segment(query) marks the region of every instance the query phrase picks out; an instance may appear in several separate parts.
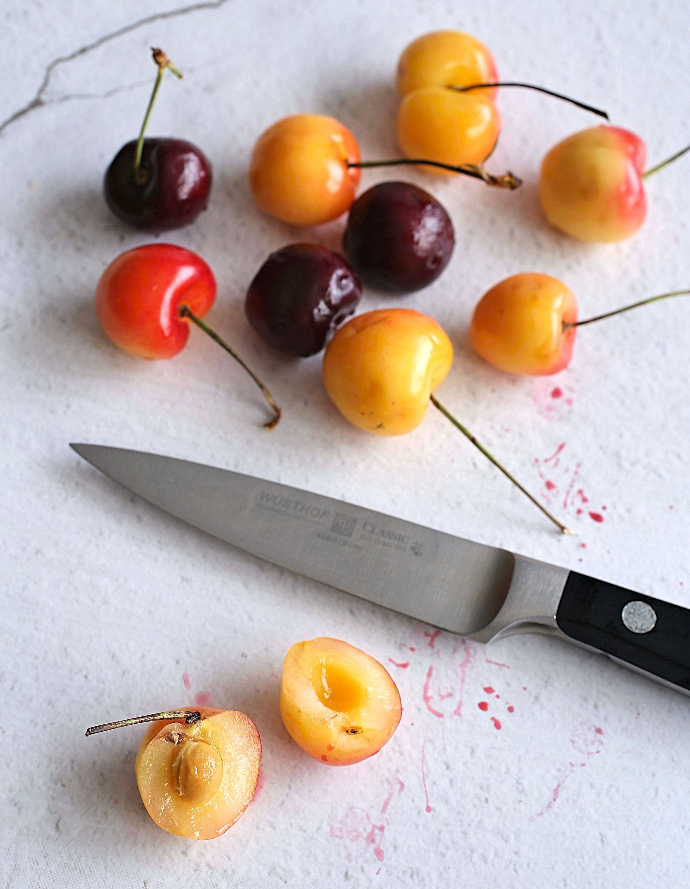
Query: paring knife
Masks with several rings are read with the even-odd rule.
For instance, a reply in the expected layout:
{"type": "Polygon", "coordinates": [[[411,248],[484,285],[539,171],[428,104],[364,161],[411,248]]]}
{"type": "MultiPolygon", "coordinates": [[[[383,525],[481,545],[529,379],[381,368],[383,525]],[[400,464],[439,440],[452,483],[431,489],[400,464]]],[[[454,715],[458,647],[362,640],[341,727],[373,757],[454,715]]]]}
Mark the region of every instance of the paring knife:
{"type": "Polygon", "coordinates": [[[690,694],[690,610],[594,578],[316,494],[218,468],[143,452],[89,444],[71,444],[73,450],[106,475],[167,512],[231,544],[292,571],[445,630],[484,642],[520,632],[543,632],[584,646],[679,691],[690,694]]]}

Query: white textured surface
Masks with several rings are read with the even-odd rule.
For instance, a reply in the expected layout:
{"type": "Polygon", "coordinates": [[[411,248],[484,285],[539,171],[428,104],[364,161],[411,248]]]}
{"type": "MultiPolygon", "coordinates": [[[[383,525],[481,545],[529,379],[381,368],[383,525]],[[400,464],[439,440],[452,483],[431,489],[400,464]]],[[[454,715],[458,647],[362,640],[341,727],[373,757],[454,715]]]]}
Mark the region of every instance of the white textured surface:
{"type": "MultiPolygon", "coordinates": [[[[602,577],[690,606],[688,350],[690,305],[680,299],[581,331],[573,366],[554,380],[508,380],[468,352],[465,331],[474,302],[507,273],[537,269],[565,279],[579,297],[583,316],[688,283],[688,159],[649,181],[650,214],[642,233],[622,245],[594,247],[569,242],[544,226],[534,195],[539,158],[556,140],[594,121],[576,109],[525,92],[503,93],[504,132],[490,168],[523,173],[526,186],[515,194],[493,193],[476,183],[412,177],[439,195],[456,221],[458,245],[450,268],[436,284],[405,303],[436,316],[455,340],[457,364],[439,394],[529,485],[546,496],[545,479],[557,485],[550,502],[581,534],[565,540],[435,413],[413,435],[389,441],[366,436],[341,422],[322,392],[318,358],[296,363],[271,355],[248,329],[241,302],[246,285],[269,251],[306,235],[261,216],[244,183],[249,152],[258,132],[283,114],[306,110],[332,113],[353,129],[367,157],[391,156],[396,100],[390,84],[399,51],[413,36],[443,26],[461,27],[490,44],[503,76],[527,78],[607,107],[613,119],[646,137],[652,162],[688,142],[685,76],[690,63],[686,10],[673,0],[648,4],[417,0],[277,3],[228,0],[175,16],[173,0],[70,1],[5,8],[0,119],[31,103],[51,60],[74,57],[53,67],[39,103],[1,133],[3,227],[0,380],[3,407],[2,768],[1,887],[217,887],[332,886],[633,887],[688,886],[689,699],[573,648],[536,637],[514,637],[488,649],[447,636],[429,638],[420,625],[319,587],[224,546],[139,502],[86,466],[66,447],[69,440],[104,442],[187,457],[317,490],[602,577]],[[280,396],[285,419],[271,436],[262,430],[263,408],[252,386],[213,344],[193,332],[187,350],[173,361],[145,364],[118,352],[104,339],[94,315],[92,293],[102,269],[121,249],[150,240],[125,230],[107,213],[99,188],[109,158],[136,131],[151,84],[151,44],[161,44],[188,77],[165,84],[150,131],[190,138],[212,158],[216,176],[211,208],[195,225],[168,238],[200,252],[214,266],[221,287],[210,320],[239,345],[280,396]],[[185,703],[200,693],[252,715],[263,738],[265,785],[232,832],[210,844],[167,836],[152,823],[140,803],[133,775],[136,728],[85,740],[87,724],[185,703]],[[288,739],[276,708],[282,659],[290,643],[317,635],[340,636],[380,658],[398,681],[406,711],[399,731],[380,756],[350,769],[329,769],[308,759],[288,739]],[[590,501],[577,516],[579,488],[590,501]],[[541,465],[564,442],[559,458],[541,465]]],[[[335,247],[340,225],[312,235],[335,247]]],[[[362,309],[385,304],[368,294],[362,309]]]]}

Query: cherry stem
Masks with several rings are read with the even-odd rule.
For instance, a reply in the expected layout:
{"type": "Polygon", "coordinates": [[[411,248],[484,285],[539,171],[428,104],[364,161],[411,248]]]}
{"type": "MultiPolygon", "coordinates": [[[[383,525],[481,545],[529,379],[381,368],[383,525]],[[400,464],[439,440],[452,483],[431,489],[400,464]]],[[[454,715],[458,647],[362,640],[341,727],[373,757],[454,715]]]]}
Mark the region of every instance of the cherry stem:
{"type": "Polygon", "coordinates": [[[140,167],[143,150],[145,133],[151,113],[154,104],[166,69],[168,69],[180,79],[183,79],[183,75],[170,61],[161,48],[152,48],[152,57],[158,68],[153,90],[148,104],[139,134],[135,156],[134,165],[135,178],[141,182],[141,176],[140,167]]]}
{"type": "Polygon", "coordinates": [[[209,336],[236,360],[249,375],[260,389],[266,400],[274,412],[274,416],[271,420],[264,424],[264,428],[271,430],[277,425],[281,417],[282,411],[275,401],[269,390],[261,380],[235,351],[213,330],[200,318],[193,313],[187,306],[183,305],[179,311],[180,317],[186,317],[209,336]]]}
{"type": "Polygon", "coordinates": [[[556,525],[563,534],[576,534],[572,530],[555,518],[487,449],[486,449],[467,428],[454,417],[444,405],[440,403],[433,393],[430,396],[431,403],[461,432],[468,438],[470,442],[520,490],[535,505],[556,525]]]}
{"type": "Polygon", "coordinates": [[[565,330],[590,324],[620,314],[639,307],[663,300],[668,298],[690,294],[690,290],[678,290],[651,297],[628,305],[606,313],[576,322],[563,322],[563,329],[565,330]]]}
{"type": "Polygon", "coordinates": [[[135,717],[90,727],[86,730],[85,735],[88,736],[118,728],[133,725],[161,720],[180,719],[184,719],[186,725],[194,724],[202,719],[202,715],[200,711],[179,709],[147,715],[135,717]]]}
{"type": "Polygon", "coordinates": [[[646,179],[673,162],[685,154],[690,150],[690,144],[673,155],[646,171],[642,175],[642,179],[646,179]]]}
{"type": "Polygon", "coordinates": [[[425,159],[413,159],[405,158],[376,161],[346,162],[347,169],[360,168],[358,169],[405,165],[422,165],[436,167],[482,180],[489,186],[515,190],[522,184],[522,180],[510,172],[500,175],[489,174],[482,165],[452,165],[441,162],[425,159]]]}
{"type": "Polygon", "coordinates": [[[536,85],[519,82],[490,82],[488,83],[474,84],[466,86],[461,86],[449,85],[449,88],[461,92],[465,92],[483,88],[504,87],[514,87],[523,88],[543,93],[550,96],[563,100],[582,109],[609,120],[609,116],[607,112],[564,95],[546,88],[536,85]]]}

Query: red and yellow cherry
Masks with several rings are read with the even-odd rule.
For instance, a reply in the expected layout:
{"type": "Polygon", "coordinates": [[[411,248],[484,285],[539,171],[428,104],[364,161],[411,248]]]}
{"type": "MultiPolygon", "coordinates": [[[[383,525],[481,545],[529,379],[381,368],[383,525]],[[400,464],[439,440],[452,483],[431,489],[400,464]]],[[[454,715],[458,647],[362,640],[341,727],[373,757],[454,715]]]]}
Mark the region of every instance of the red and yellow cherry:
{"type": "Polygon", "coordinates": [[[400,721],[402,713],[400,694],[388,671],[372,657],[344,641],[324,637],[292,645],[285,659],[281,681],[280,710],[284,725],[295,742],[312,758],[331,766],[342,766],[357,763],[374,755],[390,740],[400,721]]]}
{"type": "Polygon", "coordinates": [[[679,290],[647,298],[606,313],[578,321],[576,299],[571,290],[562,282],[548,275],[533,273],[525,273],[512,276],[498,283],[483,296],[475,308],[470,327],[470,341],[476,352],[490,364],[509,373],[521,375],[549,375],[563,370],[570,362],[578,328],[664,299],[688,294],[688,290],[679,290]]]}
{"type": "Polygon", "coordinates": [[[509,373],[531,375],[557,373],[569,364],[576,334],[577,306],[574,294],[566,285],[554,278],[544,274],[526,273],[512,276],[498,283],[485,294],[475,308],[470,327],[470,341],[476,352],[491,364],[509,373]]]}
{"type": "Polygon", "coordinates": [[[106,171],[104,182],[104,195],[110,209],[121,220],[138,229],[152,231],[163,231],[182,227],[192,222],[206,208],[212,181],[211,164],[198,147],[183,140],[167,138],[144,138],[147,124],[165,70],[169,69],[178,76],[183,77],[160,49],[153,49],[153,57],[158,67],[158,73],[138,140],[126,143],[117,154],[106,171]]]}
{"type": "Polygon", "coordinates": [[[324,223],[335,219],[347,211],[353,202],[360,177],[360,170],[347,164],[359,161],[360,157],[357,141],[348,129],[332,117],[312,114],[299,114],[282,119],[267,129],[259,138],[252,152],[249,173],[249,183],[255,201],[266,213],[287,223],[306,226],[324,223]]]}
{"type": "Polygon", "coordinates": [[[339,328],[326,348],[323,363],[323,380],[327,393],[340,413],[355,426],[374,434],[388,436],[405,434],[419,426],[425,416],[430,402],[461,432],[563,532],[569,531],[533,495],[528,492],[450,411],[439,401],[434,392],[449,372],[453,357],[453,349],[449,338],[434,319],[410,309],[393,308],[366,313],[355,317],[339,328]]]}
{"type": "Polygon", "coordinates": [[[96,290],[96,312],[104,331],[114,344],[131,355],[151,360],[172,358],[184,348],[189,335],[189,321],[209,335],[238,361],[259,387],[274,411],[274,418],[265,425],[272,429],[280,418],[280,411],[266,387],[235,352],[202,319],[214,303],[216,292],[216,281],[208,264],[198,255],[184,248],[170,244],[150,244],[127,251],[116,258],[103,273],[96,290]]]}
{"type": "Polygon", "coordinates": [[[642,139],[630,131],[618,127],[600,126],[575,133],[552,148],[542,162],[539,187],[540,200],[548,221],[557,229],[579,240],[593,242],[613,242],[627,239],[640,228],[646,218],[647,204],[644,183],[646,179],[690,150],[689,146],[645,172],[647,149],[642,139]]]}
{"type": "Polygon", "coordinates": [[[261,760],[261,739],[253,721],[241,711],[207,708],[184,708],[178,711],[169,711],[92,727],[85,734],[90,735],[115,728],[145,722],[151,722],[142,739],[135,761],[135,775],[143,803],[154,822],[164,830],[172,834],[202,840],[213,839],[225,833],[242,815],[255,793],[261,760]]]}

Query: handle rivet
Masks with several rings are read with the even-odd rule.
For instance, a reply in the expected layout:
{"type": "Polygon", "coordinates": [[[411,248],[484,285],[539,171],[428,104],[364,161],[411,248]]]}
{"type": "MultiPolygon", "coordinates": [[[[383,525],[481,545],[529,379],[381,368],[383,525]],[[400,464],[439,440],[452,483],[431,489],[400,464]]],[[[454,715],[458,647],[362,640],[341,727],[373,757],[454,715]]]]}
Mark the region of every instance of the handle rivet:
{"type": "Polygon", "coordinates": [[[657,620],[657,615],[654,609],[648,603],[638,600],[634,600],[626,604],[622,610],[621,616],[623,623],[627,629],[636,634],[644,634],[649,632],[655,627],[657,620]]]}

